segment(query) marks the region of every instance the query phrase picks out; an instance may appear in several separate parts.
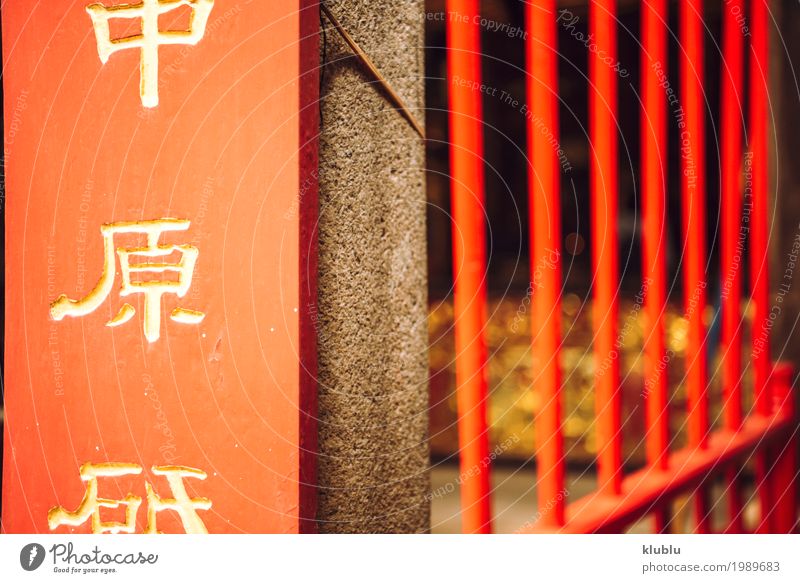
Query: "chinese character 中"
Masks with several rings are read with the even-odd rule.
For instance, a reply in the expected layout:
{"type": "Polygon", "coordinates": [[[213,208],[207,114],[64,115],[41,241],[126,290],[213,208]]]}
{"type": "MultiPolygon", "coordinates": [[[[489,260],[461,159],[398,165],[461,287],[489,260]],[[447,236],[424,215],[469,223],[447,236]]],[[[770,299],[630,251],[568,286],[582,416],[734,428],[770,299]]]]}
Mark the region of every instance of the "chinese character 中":
{"type": "MultiPolygon", "coordinates": [[[[141,497],[129,493],[123,500],[100,498],[98,494],[98,479],[141,474],[142,468],[137,464],[111,462],[94,464],[86,463],[80,469],[81,480],[86,482],[86,491],[80,504],[75,511],[69,511],[60,506],[51,509],[48,513],[48,523],[50,530],[54,530],[59,526],[80,526],[91,518],[92,533],[97,534],[134,533],[137,513],[142,501],[141,497]],[[118,508],[125,505],[125,522],[103,522],[100,516],[100,508],[118,508]]],[[[206,479],[207,474],[200,470],[183,466],[153,466],[152,474],[166,477],[174,498],[163,499],[158,496],[149,482],[145,483],[148,504],[146,533],[152,534],[157,533],[156,519],[157,513],[166,510],[173,510],[180,516],[185,532],[192,534],[206,534],[207,530],[203,522],[197,514],[197,510],[209,510],[213,504],[208,498],[190,498],[182,481],[186,478],[206,479]]]]}
{"type": "Polygon", "coordinates": [[[214,5],[214,0],[142,0],[136,4],[119,4],[108,6],[97,3],[89,5],[86,9],[92,20],[96,38],[98,53],[101,61],[104,65],[113,53],[128,49],[140,49],[140,94],[143,107],[152,108],[158,106],[159,49],[160,45],[195,45],[203,38],[209,17],[214,5]],[[159,28],[159,16],[182,6],[188,6],[191,10],[188,30],[168,30],[164,31],[159,28]],[[119,38],[111,38],[109,20],[118,19],[141,19],[141,34],[119,38]]]}
{"type": "MultiPolygon", "coordinates": [[[[51,304],[50,313],[54,320],[59,321],[66,317],[82,317],[95,311],[111,293],[115,278],[115,254],[119,257],[122,281],[120,292],[121,297],[139,293],[144,295],[143,325],[145,338],[152,343],[160,338],[161,316],[161,297],[167,293],[184,297],[191,285],[195,264],[200,251],[192,245],[159,245],[159,239],[163,232],[187,230],[190,224],[188,220],[166,218],[162,219],[133,222],[120,222],[103,225],[101,231],[104,241],[104,261],[102,274],[95,288],[81,300],[73,300],[62,294],[51,304]],[[115,248],[114,237],[120,234],[133,234],[146,235],[147,241],[145,246],[115,248]],[[180,260],[176,261],[169,258],[176,253],[180,255],[180,260]],[[134,263],[131,259],[141,259],[134,263]]],[[[171,320],[185,324],[199,324],[206,315],[201,312],[176,307],[171,314],[171,320]]],[[[125,303],[116,315],[105,325],[114,327],[124,324],[134,316],[136,310],[129,303],[125,303]]]]}

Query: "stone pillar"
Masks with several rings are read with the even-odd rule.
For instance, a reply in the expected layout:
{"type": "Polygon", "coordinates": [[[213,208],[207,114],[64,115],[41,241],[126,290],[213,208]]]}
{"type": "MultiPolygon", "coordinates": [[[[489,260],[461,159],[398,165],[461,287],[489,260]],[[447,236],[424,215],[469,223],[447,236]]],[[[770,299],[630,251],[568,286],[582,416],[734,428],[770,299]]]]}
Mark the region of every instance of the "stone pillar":
{"type": "MultiPolygon", "coordinates": [[[[425,160],[424,143],[323,14],[319,206],[318,331],[319,487],[318,516],[320,532],[425,532],[429,527],[428,468],[427,302],[425,160]]],[[[424,121],[424,0],[348,0],[333,2],[326,4],[420,121],[424,121]]]]}

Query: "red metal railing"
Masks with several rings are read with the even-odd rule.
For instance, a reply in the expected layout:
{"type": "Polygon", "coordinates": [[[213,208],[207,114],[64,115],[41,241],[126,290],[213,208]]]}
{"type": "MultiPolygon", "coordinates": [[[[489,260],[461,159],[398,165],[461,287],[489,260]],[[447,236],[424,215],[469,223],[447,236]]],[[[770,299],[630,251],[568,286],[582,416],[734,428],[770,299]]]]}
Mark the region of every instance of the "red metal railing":
{"type": "Polygon", "coordinates": [[[489,473],[482,463],[488,456],[488,434],[486,422],[487,381],[485,372],[486,348],[484,337],[486,322],[486,270],[483,153],[481,94],[471,89],[480,85],[480,29],[474,24],[478,11],[478,0],[448,0],[448,10],[460,13],[462,18],[448,20],[448,78],[460,80],[450,84],[449,98],[451,137],[450,151],[455,288],[454,293],[454,315],[459,324],[455,329],[456,369],[459,446],[462,475],[466,476],[462,483],[462,529],[469,533],[485,533],[491,530],[489,473]]]}
{"type": "Polygon", "coordinates": [[[533,117],[526,127],[532,159],[528,169],[530,189],[530,216],[531,273],[535,272],[536,266],[546,264],[554,253],[559,259],[553,269],[543,269],[532,307],[532,349],[538,357],[537,366],[540,374],[536,376],[534,390],[541,394],[543,404],[535,427],[537,443],[543,444],[538,453],[541,469],[547,468],[548,472],[539,472],[538,506],[553,505],[550,511],[542,516],[542,524],[555,527],[564,522],[565,510],[562,492],[564,480],[563,436],[561,430],[561,375],[557,353],[561,342],[560,300],[561,280],[560,170],[556,152],[543,132],[536,130],[532,119],[539,119],[551,132],[557,141],[559,133],[558,122],[558,100],[557,49],[555,25],[556,0],[538,0],[533,4],[526,6],[525,21],[531,42],[526,43],[526,71],[537,70],[539,75],[527,75],[526,86],[533,117]]]}
{"type": "MultiPolygon", "coordinates": [[[[667,239],[665,202],[667,194],[667,148],[666,101],[657,71],[667,71],[667,0],[654,0],[641,6],[642,54],[649,58],[641,58],[642,96],[643,102],[640,125],[642,149],[642,186],[644,230],[651,235],[643,239],[643,277],[647,284],[644,288],[644,310],[651,329],[644,339],[645,365],[645,386],[650,388],[646,394],[646,424],[649,429],[645,438],[647,462],[659,470],[668,470],[669,441],[668,388],[665,363],[666,357],[664,315],[666,303],[666,245],[667,239]],[[659,69],[654,68],[652,63],[659,63],[659,69]]],[[[657,532],[664,531],[669,517],[661,508],[654,512],[657,532]]]]}
{"type": "MultiPolygon", "coordinates": [[[[680,132],[681,154],[681,194],[684,241],[682,249],[684,260],[684,310],[689,326],[686,350],[687,422],[688,443],[690,447],[701,450],[707,449],[709,428],[707,387],[708,369],[706,358],[705,329],[702,308],[706,306],[706,220],[705,199],[706,191],[705,168],[705,111],[703,95],[704,55],[703,0],[688,0],[681,4],[679,15],[679,39],[683,49],[680,61],[680,92],[686,119],[685,127],[680,132]]],[[[709,491],[702,484],[695,494],[695,513],[696,531],[700,533],[710,532],[709,491]]]]}
{"type": "MultiPolygon", "coordinates": [[[[590,190],[593,276],[594,356],[598,371],[595,381],[598,491],[566,507],[562,421],[562,380],[559,368],[561,264],[538,275],[532,302],[532,347],[536,373],[533,387],[543,404],[535,419],[539,519],[528,532],[618,532],[644,516],[653,515],[657,532],[668,526],[670,505],[678,494],[693,493],[695,531],[711,532],[709,479],[721,475],[726,482],[727,532],[743,532],[742,466],[752,455],[761,514],[756,532],[791,532],[796,523],[797,427],[791,368],[770,363],[770,297],[768,285],[768,0],[751,0],[749,44],[739,19],[746,13],[743,0],[722,1],[723,27],[720,115],[722,232],[720,264],[722,328],[723,427],[712,431],[709,418],[707,336],[703,315],[706,304],[707,273],[705,144],[704,31],[702,0],[679,1],[680,147],[684,308],[688,326],[685,372],[687,391],[687,447],[670,452],[664,313],[666,309],[667,181],[667,97],[658,74],[667,70],[668,1],[650,0],[641,3],[641,112],[643,232],[642,288],[645,300],[646,467],[626,476],[622,466],[620,377],[616,352],[619,267],[617,232],[618,173],[617,74],[607,61],[616,62],[617,28],[614,0],[589,0],[589,24],[594,44],[589,54],[590,190]],[[754,315],[751,332],[755,406],[750,414],[744,412],[742,389],[742,261],[750,260],[750,298],[754,315]],[[752,204],[745,210],[740,182],[746,144],[752,182],[752,204]],[[740,234],[749,233],[749,255],[742,254],[740,234]],[[744,86],[745,55],[750,68],[748,88],[744,86]]],[[[456,364],[464,532],[491,532],[486,405],[486,274],[483,174],[480,44],[478,0],[447,0],[455,296],[456,364]]],[[[531,269],[561,250],[560,182],[557,154],[550,141],[558,138],[557,0],[530,0],[525,6],[528,120],[531,269]],[[534,122],[546,125],[551,136],[534,130],[534,122]]]]}

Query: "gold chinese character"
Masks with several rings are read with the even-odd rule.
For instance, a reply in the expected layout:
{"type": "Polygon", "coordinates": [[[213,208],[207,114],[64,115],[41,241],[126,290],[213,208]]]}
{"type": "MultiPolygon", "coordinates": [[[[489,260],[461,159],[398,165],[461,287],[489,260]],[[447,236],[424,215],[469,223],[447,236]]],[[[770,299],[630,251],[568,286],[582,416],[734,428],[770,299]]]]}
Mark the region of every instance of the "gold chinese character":
{"type": "MultiPolygon", "coordinates": [[[[98,464],[86,463],[80,469],[81,480],[87,483],[86,491],[78,508],[73,513],[59,506],[48,511],[48,524],[51,531],[62,525],[79,526],[92,517],[92,532],[96,534],[113,533],[134,533],[136,524],[136,518],[142,499],[129,493],[123,500],[115,500],[98,497],[98,477],[118,477],[128,475],[139,475],[142,471],[141,466],[135,464],[111,462],[98,464]],[[117,508],[123,504],[126,508],[125,523],[113,522],[102,522],[100,516],[100,508],[117,508]]],[[[195,534],[204,534],[208,531],[196,511],[211,509],[212,503],[208,498],[190,498],[183,483],[184,478],[206,479],[207,474],[201,470],[184,466],[155,466],[151,468],[153,475],[165,476],[174,497],[165,499],[160,498],[149,483],[145,482],[148,504],[146,533],[153,534],[158,533],[156,522],[157,513],[166,510],[176,511],[179,515],[186,533],[195,534]]]]}
{"type": "Polygon", "coordinates": [[[156,466],[151,469],[154,474],[166,477],[174,498],[162,499],[155,492],[150,484],[146,483],[148,507],[147,514],[148,518],[146,533],[151,534],[158,533],[156,522],[157,513],[164,510],[172,510],[177,512],[181,519],[185,532],[191,534],[207,534],[205,525],[195,511],[211,509],[212,503],[208,498],[190,498],[183,483],[184,478],[206,479],[207,474],[200,470],[182,466],[156,466]]]}
{"type": "MultiPolygon", "coordinates": [[[[132,222],[121,222],[102,225],[101,230],[104,241],[104,262],[102,274],[95,288],[81,300],[73,300],[62,294],[51,304],[50,312],[53,319],[60,322],[65,316],[81,317],[91,313],[101,305],[111,292],[115,277],[115,251],[119,258],[122,281],[120,297],[138,293],[144,294],[144,307],[143,326],[146,339],[152,343],[159,339],[161,320],[161,299],[163,294],[168,293],[183,297],[190,287],[199,250],[191,245],[158,245],[162,233],[169,231],[182,231],[188,229],[191,221],[166,218],[155,220],[132,222]],[[142,247],[114,247],[114,236],[119,234],[132,234],[147,235],[147,245],[142,247]],[[169,257],[177,252],[181,257],[179,262],[170,262],[169,257]],[[156,279],[144,279],[146,273],[158,274],[156,279]],[[143,258],[144,262],[132,263],[131,258],[143,258]],[[170,279],[165,276],[177,274],[177,279],[170,279]]],[[[171,319],[179,323],[198,324],[206,316],[201,312],[176,307],[171,314],[171,319]]],[[[123,324],[131,319],[136,312],[132,305],[125,303],[116,315],[105,325],[113,327],[123,324]]]]}
{"type": "Polygon", "coordinates": [[[89,5],[86,9],[93,22],[99,57],[104,65],[112,53],[128,49],[140,49],[140,93],[142,104],[149,108],[156,107],[158,103],[159,47],[163,45],[196,45],[204,36],[208,19],[214,5],[214,0],[143,0],[136,4],[119,4],[108,6],[97,3],[89,5]],[[174,10],[182,6],[191,7],[191,16],[188,30],[178,31],[162,31],[159,27],[159,16],[174,10]],[[131,19],[137,18],[141,19],[141,33],[123,38],[111,38],[109,20],[118,18],[131,19]]]}
{"type": "Polygon", "coordinates": [[[80,467],[81,480],[87,483],[85,494],[78,508],[73,512],[67,511],[61,506],[51,509],[48,513],[48,524],[51,531],[62,525],[79,526],[92,517],[92,532],[96,534],[109,533],[133,533],[136,525],[136,515],[142,499],[129,493],[122,501],[98,497],[98,477],[117,477],[127,475],[136,475],[141,473],[142,468],[135,464],[113,463],[87,463],[80,467]],[[125,522],[101,522],[100,508],[117,508],[122,505],[126,507],[125,522]]]}

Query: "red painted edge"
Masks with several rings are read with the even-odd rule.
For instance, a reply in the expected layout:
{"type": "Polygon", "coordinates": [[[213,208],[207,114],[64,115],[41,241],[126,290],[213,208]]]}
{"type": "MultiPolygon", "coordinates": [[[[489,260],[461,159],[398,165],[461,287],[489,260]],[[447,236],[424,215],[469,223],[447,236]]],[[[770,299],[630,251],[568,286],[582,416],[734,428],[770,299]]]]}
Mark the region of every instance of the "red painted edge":
{"type": "Polygon", "coordinates": [[[317,506],[316,471],[318,441],[317,434],[317,373],[316,332],[312,315],[316,313],[318,251],[316,226],[318,217],[318,139],[320,131],[319,104],[319,76],[320,72],[319,33],[319,0],[301,0],[300,35],[300,125],[300,181],[301,189],[299,201],[300,223],[299,227],[300,247],[300,270],[299,303],[301,307],[299,348],[302,367],[300,375],[299,488],[299,532],[312,533],[317,531],[316,514],[317,506]]]}

